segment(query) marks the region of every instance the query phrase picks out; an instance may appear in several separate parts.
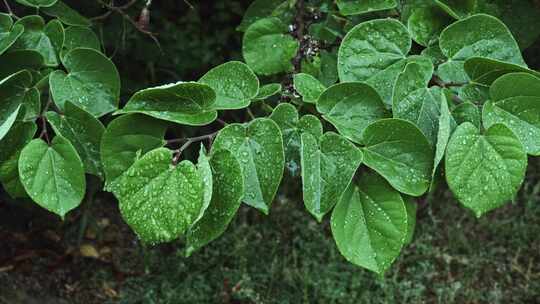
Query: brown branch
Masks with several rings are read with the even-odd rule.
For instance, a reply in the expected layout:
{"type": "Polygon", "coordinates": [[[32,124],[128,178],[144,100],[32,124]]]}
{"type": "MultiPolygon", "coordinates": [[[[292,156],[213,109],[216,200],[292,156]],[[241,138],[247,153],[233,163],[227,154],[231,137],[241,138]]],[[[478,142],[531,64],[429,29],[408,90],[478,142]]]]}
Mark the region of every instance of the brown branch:
{"type": "Polygon", "coordinates": [[[167,144],[171,144],[181,142],[185,142],[180,148],[173,151],[174,153],[173,161],[172,161],[174,165],[177,165],[180,159],[182,152],[186,150],[191,144],[202,141],[207,140],[212,141],[216,135],[217,135],[218,131],[212,133],[204,135],[193,137],[187,138],[183,138],[167,140],[167,144]]]}

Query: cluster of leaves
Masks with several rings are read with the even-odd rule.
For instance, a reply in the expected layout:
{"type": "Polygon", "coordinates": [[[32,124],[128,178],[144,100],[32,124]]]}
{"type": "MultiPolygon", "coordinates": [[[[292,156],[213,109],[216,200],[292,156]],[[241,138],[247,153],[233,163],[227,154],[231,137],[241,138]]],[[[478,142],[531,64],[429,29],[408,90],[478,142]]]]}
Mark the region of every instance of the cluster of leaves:
{"type": "Polygon", "coordinates": [[[38,8],[51,19],[47,23],[37,14],[13,21],[11,15],[1,15],[0,56],[0,182],[13,197],[30,197],[37,204],[61,216],[80,205],[86,193],[86,174],[94,175],[117,197],[123,218],[144,242],[153,244],[185,237],[187,256],[223,233],[242,202],[268,214],[285,173],[302,184],[303,199],[307,210],[320,222],[330,212],[332,233],[340,252],[352,263],[382,274],[412,237],[417,204],[414,200],[446,182],[461,204],[479,216],[512,200],[523,181],[529,155],[540,156],[540,73],[527,68],[520,51],[538,37],[538,28],[527,30],[539,15],[528,1],[472,1],[443,1],[271,0],[256,0],[250,5],[238,30],[243,32],[243,62],[231,61],[213,68],[197,81],[167,84],[138,91],[120,108],[120,80],[114,64],[102,53],[100,42],[90,28],[90,21],[58,0],[17,0],[20,4],[38,8]],[[173,128],[205,130],[219,122],[224,127],[196,137],[167,138],[173,128]],[[208,148],[200,144],[197,160],[186,157],[188,147],[205,140],[212,144],[208,148]],[[229,121],[235,112],[247,113],[250,121],[229,121]],[[515,16],[509,10],[532,22],[501,22],[515,16]]]}

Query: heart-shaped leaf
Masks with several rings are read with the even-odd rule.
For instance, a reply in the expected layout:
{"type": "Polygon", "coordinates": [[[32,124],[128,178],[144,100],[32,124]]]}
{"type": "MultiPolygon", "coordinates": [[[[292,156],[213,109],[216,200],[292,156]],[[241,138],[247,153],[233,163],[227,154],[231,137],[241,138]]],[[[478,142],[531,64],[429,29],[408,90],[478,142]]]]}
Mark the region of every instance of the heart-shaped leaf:
{"type": "Polygon", "coordinates": [[[96,50],[85,48],[78,48],[69,52],[63,57],[62,62],[68,73],[58,70],[54,71],[50,76],[49,82],[52,95],[55,103],[60,109],[64,109],[64,104],[68,101],[72,102],[83,109],[96,117],[100,117],[117,109],[119,101],[120,89],[120,80],[118,72],[112,61],[96,50]]]}
{"type": "MultiPolygon", "coordinates": [[[[31,72],[39,70],[44,66],[43,58],[37,51],[29,50],[16,50],[5,53],[0,56],[0,79],[3,79],[22,70],[27,70],[31,72]]],[[[38,79],[32,79],[35,81],[38,79]]]]}
{"type": "Polygon", "coordinates": [[[223,149],[231,151],[240,162],[245,183],[245,190],[243,201],[247,204],[256,208],[266,214],[268,214],[272,202],[274,198],[283,175],[284,165],[284,155],[282,135],[278,125],[270,119],[260,118],[254,120],[247,124],[231,124],[222,129],[218,134],[213,144],[212,149],[216,150],[223,149]]]}
{"type": "Polygon", "coordinates": [[[0,140],[6,135],[13,124],[14,124],[19,112],[23,106],[27,94],[33,94],[31,90],[26,89],[31,85],[32,81],[31,75],[28,71],[24,70],[11,75],[4,79],[0,80],[0,140]]]}
{"type": "Polygon", "coordinates": [[[60,136],[56,136],[50,145],[40,139],[35,139],[25,146],[20,155],[19,162],[19,171],[20,179],[26,191],[33,201],[42,207],[64,218],[66,213],[75,208],[82,202],[86,188],[86,184],[83,165],[81,160],[75,149],[68,140],[60,136]]]}
{"type": "Polygon", "coordinates": [[[343,195],[334,209],[331,220],[332,233],[340,252],[349,262],[380,274],[384,273],[399,254],[404,243],[408,231],[407,212],[404,202],[399,193],[393,189],[383,178],[371,172],[363,173],[359,180],[353,181],[343,195]]]}
{"type": "Polygon", "coordinates": [[[540,73],[522,66],[493,59],[480,57],[471,57],[464,62],[464,69],[473,82],[486,85],[490,85],[498,78],[506,74],[516,72],[522,72],[527,73],[540,78],[540,73]]]}
{"type": "Polygon", "coordinates": [[[431,6],[419,7],[414,10],[407,20],[407,26],[413,40],[419,44],[426,47],[434,43],[437,39],[440,33],[447,25],[451,23],[451,19],[444,11],[432,4],[431,6]]]}
{"type": "Polygon", "coordinates": [[[210,158],[207,154],[205,147],[201,144],[198,157],[197,168],[203,181],[203,203],[199,212],[199,214],[194,222],[197,223],[203,216],[206,210],[209,206],[213,195],[213,178],[212,171],[210,163],[210,158]]]}
{"type": "Polygon", "coordinates": [[[480,134],[479,130],[473,125],[469,123],[464,123],[457,127],[448,144],[445,165],[447,182],[450,188],[461,204],[470,209],[479,217],[490,210],[500,207],[515,196],[524,178],[527,161],[527,155],[521,143],[511,130],[501,124],[492,125],[484,134],[480,134]]]}
{"type": "Polygon", "coordinates": [[[309,133],[303,133],[301,137],[302,143],[301,149],[302,161],[301,165],[302,171],[303,197],[305,206],[310,213],[320,222],[325,214],[328,213],[337,202],[350,183],[355,173],[362,161],[362,152],[345,138],[335,133],[329,132],[318,139],[309,133]]]}
{"type": "Polygon", "coordinates": [[[13,45],[13,49],[18,50],[33,50],[38,52],[43,56],[45,64],[49,66],[56,66],[59,64],[58,55],[64,42],[64,30],[62,24],[57,20],[53,20],[46,24],[43,18],[37,15],[32,15],[21,18],[17,21],[14,26],[24,26],[24,31],[18,38],[13,45]]]}
{"type": "Polygon", "coordinates": [[[14,26],[11,16],[6,14],[0,13],[0,55],[4,53],[7,49],[11,47],[23,32],[25,27],[21,24],[19,24],[14,26]]]}
{"type": "Polygon", "coordinates": [[[299,73],[294,75],[293,79],[294,83],[294,89],[303,97],[303,101],[309,103],[316,103],[319,97],[326,88],[321,82],[311,75],[303,73],[299,73]]]}

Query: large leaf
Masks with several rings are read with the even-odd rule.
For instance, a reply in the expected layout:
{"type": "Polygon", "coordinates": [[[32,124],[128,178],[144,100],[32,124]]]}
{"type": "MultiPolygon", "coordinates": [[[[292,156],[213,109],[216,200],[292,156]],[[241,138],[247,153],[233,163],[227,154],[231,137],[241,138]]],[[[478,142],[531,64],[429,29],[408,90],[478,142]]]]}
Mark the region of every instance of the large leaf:
{"type": "Polygon", "coordinates": [[[378,93],[370,86],[366,84],[357,82],[351,82],[347,83],[340,83],[330,87],[322,93],[317,102],[317,110],[322,114],[324,119],[328,121],[335,126],[339,133],[354,142],[359,143],[363,143],[362,134],[364,130],[369,124],[382,118],[390,117],[390,113],[386,110],[385,106],[378,93]]]}
{"type": "Polygon", "coordinates": [[[61,24],[58,20],[53,20],[46,24],[43,18],[37,15],[31,15],[19,19],[15,24],[15,26],[24,26],[24,31],[13,45],[13,49],[24,50],[34,50],[38,52],[43,56],[45,64],[49,66],[56,66],[59,64],[58,55],[62,47],[64,40],[64,30],[61,24]]]}
{"type": "Polygon", "coordinates": [[[399,119],[384,119],[373,123],[365,129],[363,137],[366,146],[363,151],[364,153],[364,163],[384,177],[394,188],[403,193],[413,196],[419,196],[426,192],[430,184],[433,162],[433,151],[427,139],[417,127],[411,123],[407,121],[399,119]]]}
{"type": "Polygon", "coordinates": [[[285,163],[286,167],[293,177],[300,174],[300,170],[301,157],[300,153],[301,143],[301,133],[310,133],[317,139],[321,137],[323,133],[323,128],[319,119],[312,115],[305,115],[300,118],[296,108],[292,105],[288,103],[281,103],[273,111],[269,118],[273,120],[280,127],[283,138],[285,157],[285,163]]]}
{"type": "Polygon", "coordinates": [[[119,101],[120,89],[120,80],[118,72],[112,61],[96,50],[85,48],[79,48],[71,51],[63,57],[62,62],[68,73],[58,70],[54,71],[50,76],[49,82],[52,95],[55,103],[60,109],[64,109],[64,104],[68,101],[72,102],[98,118],[117,109],[119,101]]]}
{"type": "Polygon", "coordinates": [[[350,183],[357,169],[360,165],[362,160],[362,152],[345,138],[335,133],[330,132],[324,134],[320,139],[315,137],[309,133],[303,133],[301,137],[302,141],[301,151],[303,195],[304,203],[308,211],[320,222],[325,214],[328,213],[337,202],[350,183]]]}
{"type": "Polygon", "coordinates": [[[67,5],[62,1],[58,0],[54,5],[47,7],[43,8],[42,12],[50,16],[58,18],[62,22],[67,25],[82,26],[90,26],[91,22],[85,17],[81,15],[76,11],[67,5]]]}
{"type": "Polygon", "coordinates": [[[226,229],[239,207],[244,193],[244,180],[240,163],[230,151],[224,150],[218,150],[213,152],[210,162],[212,170],[213,180],[213,193],[211,202],[203,217],[190,229],[187,235],[186,255],[189,256],[195,251],[207,244],[221,235],[226,229]]]}
{"type": "Polygon", "coordinates": [[[19,156],[21,151],[32,139],[36,133],[37,127],[34,122],[25,122],[17,121],[13,126],[8,133],[0,142],[0,169],[0,181],[5,189],[11,196],[15,198],[27,196],[26,192],[20,181],[18,167],[19,156]]]}
{"type": "Polygon", "coordinates": [[[293,79],[294,83],[294,89],[303,97],[303,101],[309,103],[316,103],[319,97],[326,88],[320,81],[311,75],[303,73],[299,73],[294,75],[293,79]]]}
{"type": "Polygon", "coordinates": [[[217,118],[217,111],[213,108],[216,98],[216,93],[209,85],[192,82],[181,82],[150,88],[144,89],[133,95],[123,109],[115,113],[140,113],[154,117],[159,119],[187,125],[197,126],[209,124],[217,118]]]}
{"type": "Polygon", "coordinates": [[[485,104],[482,113],[483,122],[486,128],[496,124],[501,123],[505,125],[513,131],[523,144],[527,153],[536,156],[540,155],[540,78],[538,78],[526,73],[511,73],[503,76],[496,80],[492,85],[490,89],[491,101],[485,104]]]}
{"type": "Polygon", "coordinates": [[[61,114],[51,111],[46,113],[47,120],[52,126],[56,134],[59,134],[70,141],[77,151],[83,162],[84,166],[86,172],[95,175],[99,177],[103,177],[103,170],[100,157],[100,144],[103,133],[105,129],[102,123],[87,112],[70,102],[66,102],[64,107],[65,111],[61,114]]]}
{"type": "Polygon", "coordinates": [[[404,202],[399,193],[393,189],[382,177],[370,172],[362,174],[360,179],[352,182],[339,201],[333,212],[331,222],[332,233],[341,254],[350,262],[374,272],[382,274],[398,256],[406,238],[408,229],[407,212],[404,202]]]}
{"type": "Polygon", "coordinates": [[[0,55],[4,53],[7,49],[13,45],[13,44],[24,31],[24,25],[20,24],[13,26],[13,21],[10,15],[0,13],[0,55]]]}
{"type": "Polygon", "coordinates": [[[38,8],[45,7],[49,7],[54,5],[58,0],[14,0],[17,2],[23,5],[38,8]]]}
{"type": "Polygon", "coordinates": [[[299,47],[299,43],[292,36],[288,35],[288,26],[279,19],[274,17],[262,19],[252,24],[246,31],[243,38],[243,55],[246,62],[257,74],[268,75],[291,71],[293,68],[291,61],[296,54],[299,47]]]}
{"type": "Polygon", "coordinates": [[[396,0],[336,0],[340,13],[344,15],[351,15],[362,14],[377,11],[390,9],[395,8],[397,4],[396,0]]]}
{"type": "Polygon", "coordinates": [[[141,156],[154,149],[164,146],[166,142],[164,138],[167,125],[165,122],[146,116],[138,114],[129,114],[118,117],[109,124],[102,136],[100,148],[101,156],[101,160],[108,185],[130,168],[133,163],[141,156]]]}
{"type": "Polygon", "coordinates": [[[133,164],[124,175],[112,183],[110,188],[119,200],[119,205],[122,216],[127,223],[137,234],[143,242],[153,244],[174,240],[186,232],[196,219],[203,204],[203,180],[194,164],[188,161],[183,161],[176,165],[172,165],[172,151],[165,148],[158,148],[147,153],[133,164]]]}
{"type": "Polygon", "coordinates": [[[467,123],[463,123],[455,131],[448,144],[447,153],[445,162],[446,178],[448,185],[461,204],[470,209],[479,217],[490,210],[500,207],[515,196],[524,178],[527,161],[526,153],[521,143],[511,130],[501,124],[496,124],[492,126],[482,135],[474,125],[467,123]]]}
{"type": "Polygon", "coordinates": [[[257,77],[247,65],[241,62],[236,61],[232,61],[216,67],[207,72],[198,82],[206,84],[216,91],[216,100],[213,107],[218,110],[223,109],[239,109],[248,107],[252,99],[257,96],[259,89],[259,81],[257,77]]]}
{"type": "Polygon", "coordinates": [[[40,206],[64,218],[65,214],[79,205],[84,197],[86,186],[84,171],[82,162],[75,149],[68,140],[60,136],[56,136],[52,141],[51,145],[40,139],[34,139],[22,150],[19,160],[19,171],[20,179],[28,195],[40,206]]]}
{"type": "Polygon", "coordinates": [[[268,214],[270,206],[274,198],[283,175],[284,165],[284,155],[282,135],[278,125],[273,121],[269,119],[260,118],[254,120],[247,124],[231,124],[221,130],[218,134],[213,144],[212,148],[215,150],[223,149],[231,151],[236,158],[240,161],[245,182],[245,190],[243,201],[249,205],[254,207],[266,214],[268,214]]]}
{"type": "Polygon", "coordinates": [[[13,74],[4,79],[0,80],[0,140],[6,135],[11,127],[14,123],[23,105],[26,98],[26,95],[33,91],[26,89],[31,85],[32,79],[31,74],[24,70],[14,74],[13,74]]]}
{"type": "Polygon", "coordinates": [[[511,33],[505,25],[495,17],[483,14],[477,14],[458,21],[452,24],[442,31],[439,41],[440,47],[443,53],[449,60],[439,67],[439,75],[445,82],[462,82],[464,73],[463,66],[466,59],[473,57],[483,57],[520,65],[526,67],[519,48],[511,33]]]}

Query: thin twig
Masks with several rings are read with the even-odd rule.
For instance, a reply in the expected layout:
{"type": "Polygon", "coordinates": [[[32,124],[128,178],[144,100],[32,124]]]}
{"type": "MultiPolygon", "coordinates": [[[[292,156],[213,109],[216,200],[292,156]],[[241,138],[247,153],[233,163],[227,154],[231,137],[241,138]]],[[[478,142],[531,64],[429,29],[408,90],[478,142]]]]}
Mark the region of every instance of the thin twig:
{"type": "Polygon", "coordinates": [[[15,14],[14,13],[9,4],[7,0],[3,0],[3,2],[9,14],[10,15],[17,19],[20,19],[20,17],[19,17],[15,14]]]}
{"type": "Polygon", "coordinates": [[[46,142],[50,144],[50,141],[47,129],[47,122],[46,115],[45,115],[52,103],[52,100],[49,96],[49,98],[39,117],[40,118],[42,130],[41,133],[39,137],[42,138],[44,137],[46,141],[46,142]]]}
{"type": "Polygon", "coordinates": [[[212,133],[195,137],[186,138],[182,138],[169,140],[168,139],[167,144],[169,144],[181,142],[186,142],[178,149],[174,150],[173,164],[175,165],[179,162],[182,152],[186,150],[191,144],[202,141],[207,140],[212,141],[215,136],[217,135],[218,131],[212,133]]]}

